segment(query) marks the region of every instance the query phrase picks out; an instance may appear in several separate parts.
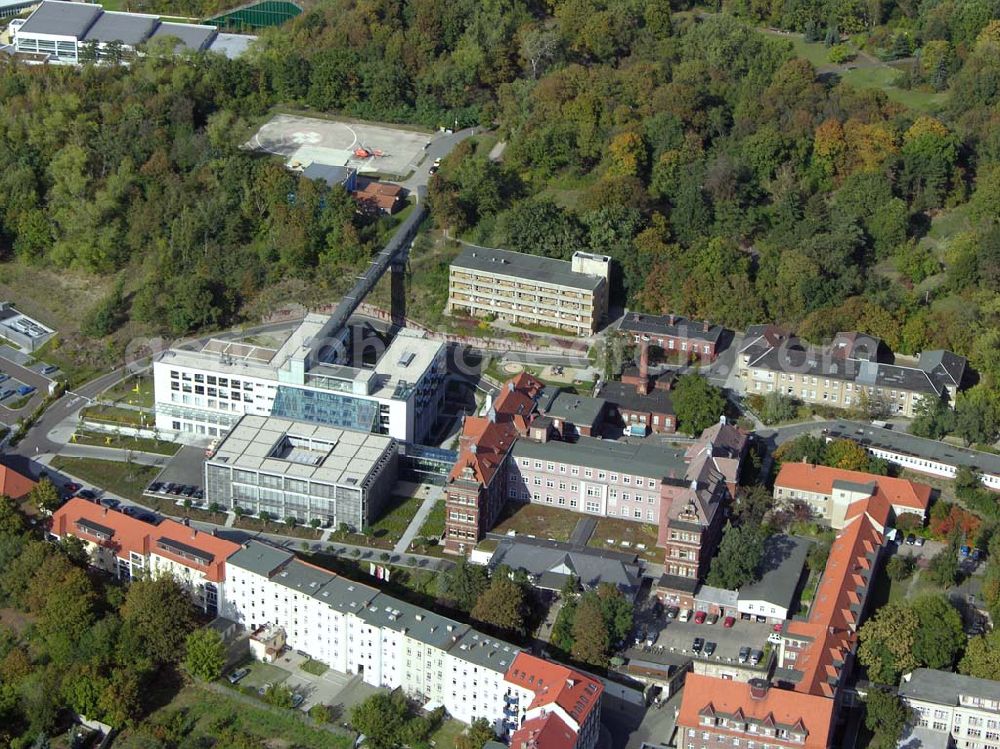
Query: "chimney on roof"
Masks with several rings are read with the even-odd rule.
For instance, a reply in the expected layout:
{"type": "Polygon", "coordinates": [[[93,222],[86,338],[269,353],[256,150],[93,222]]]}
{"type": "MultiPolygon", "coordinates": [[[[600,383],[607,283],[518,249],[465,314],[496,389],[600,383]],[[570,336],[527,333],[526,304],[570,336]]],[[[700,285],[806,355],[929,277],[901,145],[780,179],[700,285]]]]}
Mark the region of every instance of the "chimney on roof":
{"type": "Polygon", "coordinates": [[[751,699],[759,701],[766,698],[769,688],[769,682],[765,679],[756,678],[749,680],[750,694],[751,699]]]}
{"type": "Polygon", "coordinates": [[[513,380],[509,380],[507,383],[507,388],[509,392],[513,392],[514,390],[514,384],[513,380]]]}
{"type": "Polygon", "coordinates": [[[477,444],[473,442],[469,445],[469,449],[470,453],[475,454],[477,453],[477,444]]]}
{"type": "Polygon", "coordinates": [[[669,325],[673,326],[675,324],[676,318],[674,314],[670,314],[669,317],[669,325]]]}

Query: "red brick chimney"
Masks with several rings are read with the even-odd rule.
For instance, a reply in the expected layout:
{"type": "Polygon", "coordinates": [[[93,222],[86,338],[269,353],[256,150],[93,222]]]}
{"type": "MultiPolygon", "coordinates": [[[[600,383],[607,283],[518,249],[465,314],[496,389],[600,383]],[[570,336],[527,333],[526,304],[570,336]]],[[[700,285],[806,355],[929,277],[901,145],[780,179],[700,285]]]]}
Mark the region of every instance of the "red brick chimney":
{"type": "Polygon", "coordinates": [[[639,381],[636,386],[637,392],[646,396],[650,391],[650,382],[648,374],[648,351],[649,347],[648,340],[643,340],[640,345],[639,381]]]}

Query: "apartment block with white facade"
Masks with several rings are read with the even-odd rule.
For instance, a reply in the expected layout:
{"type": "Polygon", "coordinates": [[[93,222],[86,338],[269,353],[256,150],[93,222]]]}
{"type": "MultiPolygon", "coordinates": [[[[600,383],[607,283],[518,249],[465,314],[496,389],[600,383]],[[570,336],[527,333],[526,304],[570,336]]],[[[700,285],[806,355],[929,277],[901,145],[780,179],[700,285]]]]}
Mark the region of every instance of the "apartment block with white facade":
{"type": "Polygon", "coordinates": [[[589,336],[596,332],[607,316],[611,257],[584,252],[575,252],[569,261],[498,249],[466,247],[450,265],[448,311],[464,311],[474,316],[494,316],[516,324],[539,325],[566,330],[579,336],[589,336]]]}
{"type": "Polygon", "coordinates": [[[56,538],[74,537],[83,542],[93,565],[124,581],[148,575],[155,577],[169,574],[187,589],[196,605],[208,615],[214,616],[222,609],[226,576],[225,560],[240,549],[240,545],[170,520],[164,520],[156,525],[138,520],[123,513],[79,498],[69,500],[53,514],[50,532],[56,538]]]}
{"type": "MultiPolygon", "coordinates": [[[[373,366],[353,366],[351,330],[329,330],[329,318],[310,313],[278,349],[213,338],[197,351],[177,347],[159,354],[153,363],[156,424],[158,430],[211,438],[223,435],[245,414],[282,417],[325,425],[385,434],[405,443],[423,442],[435,421],[443,398],[446,369],[445,345],[411,329],[402,328],[373,366]]],[[[383,346],[374,339],[356,345],[383,346]]]]}
{"type": "Polygon", "coordinates": [[[592,749],[596,740],[602,684],[590,677],[520,652],[518,647],[433,612],[412,605],[297,559],[291,552],[251,540],[230,557],[227,567],[227,594],[223,614],[250,631],[265,626],[284,628],[287,644],[341,672],[360,675],[366,684],[400,690],[425,702],[443,705],[450,715],[466,723],[485,717],[502,737],[514,737],[525,727],[556,720],[545,717],[553,713],[576,738],[571,744],[537,743],[538,749],[554,746],[592,749]],[[514,663],[524,664],[516,672],[547,669],[555,677],[519,681],[514,675],[514,663]]]}
{"type": "Polygon", "coordinates": [[[942,746],[953,746],[959,749],[1000,749],[1000,682],[937,670],[921,668],[904,675],[898,690],[899,697],[912,711],[914,724],[942,737],[942,746]]]}

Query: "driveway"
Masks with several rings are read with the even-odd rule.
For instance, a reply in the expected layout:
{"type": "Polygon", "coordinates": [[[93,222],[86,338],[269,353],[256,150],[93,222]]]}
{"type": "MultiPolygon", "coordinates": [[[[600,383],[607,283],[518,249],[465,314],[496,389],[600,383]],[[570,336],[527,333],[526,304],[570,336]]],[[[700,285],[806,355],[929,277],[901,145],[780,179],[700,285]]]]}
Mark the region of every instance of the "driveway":
{"type": "Polygon", "coordinates": [[[314,705],[336,705],[340,703],[340,694],[358,677],[328,669],[319,676],[303,671],[301,666],[311,659],[295,651],[289,651],[274,661],[274,665],[288,672],[288,676],[282,683],[292,691],[301,694],[306,698],[300,709],[307,711],[314,705]]]}

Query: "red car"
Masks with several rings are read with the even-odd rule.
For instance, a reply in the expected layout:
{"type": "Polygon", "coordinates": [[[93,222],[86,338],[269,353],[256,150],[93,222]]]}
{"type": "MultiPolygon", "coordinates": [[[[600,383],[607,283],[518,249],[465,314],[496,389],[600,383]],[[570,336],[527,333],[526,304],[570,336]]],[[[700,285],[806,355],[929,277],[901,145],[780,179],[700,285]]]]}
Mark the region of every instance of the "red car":
{"type": "Polygon", "coordinates": [[[68,482],[63,485],[63,490],[70,495],[72,495],[79,491],[82,488],[80,484],[73,482],[68,482]]]}
{"type": "Polygon", "coordinates": [[[704,623],[707,615],[705,611],[699,611],[695,613],[694,621],[696,624],[700,624],[704,623]]]}
{"type": "Polygon", "coordinates": [[[732,616],[727,616],[723,621],[723,626],[726,628],[732,628],[735,623],[735,618],[732,616]]]}
{"type": "Polygon", "coordinates": [[[774,632],[781,632],[783,629],[783,624],[784,623],[781,622],[774,624],[773,629],[774,632]]]}

